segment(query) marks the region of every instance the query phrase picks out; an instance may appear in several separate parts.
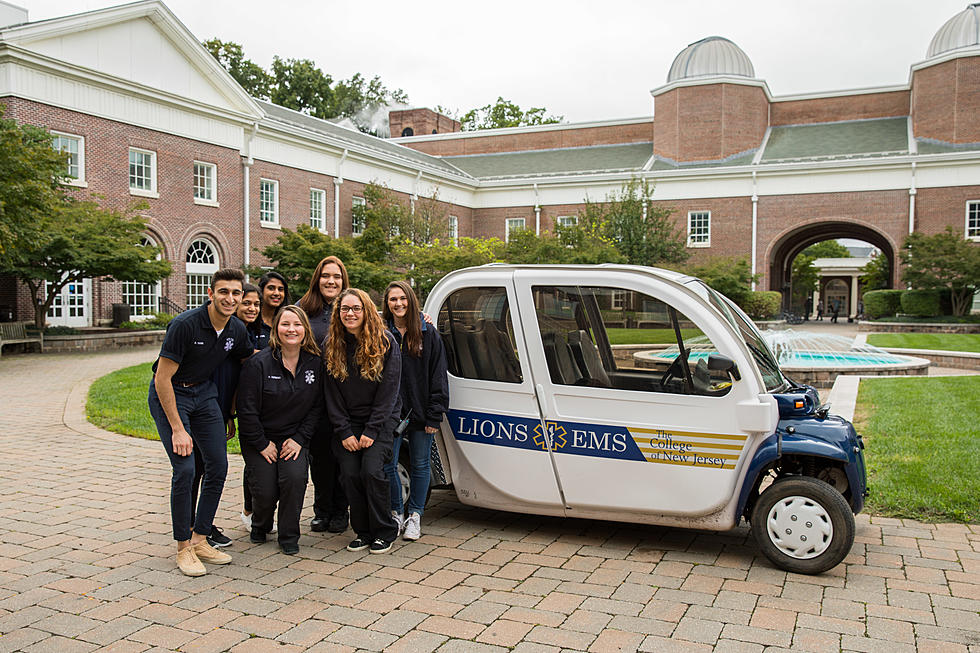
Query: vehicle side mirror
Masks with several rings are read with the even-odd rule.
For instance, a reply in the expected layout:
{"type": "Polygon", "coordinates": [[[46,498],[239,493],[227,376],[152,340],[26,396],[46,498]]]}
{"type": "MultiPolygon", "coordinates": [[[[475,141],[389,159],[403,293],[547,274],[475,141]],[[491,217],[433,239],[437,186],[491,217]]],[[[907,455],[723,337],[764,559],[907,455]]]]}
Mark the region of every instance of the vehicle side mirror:
{"type": "Polygon", "coordinates": [[[736,364],[733,360],[723,355],[715,353],[709,354],[707,364],[709,371],[715,371],[728,373],[736,381],[740,380],[741,376],[736,364]]]}

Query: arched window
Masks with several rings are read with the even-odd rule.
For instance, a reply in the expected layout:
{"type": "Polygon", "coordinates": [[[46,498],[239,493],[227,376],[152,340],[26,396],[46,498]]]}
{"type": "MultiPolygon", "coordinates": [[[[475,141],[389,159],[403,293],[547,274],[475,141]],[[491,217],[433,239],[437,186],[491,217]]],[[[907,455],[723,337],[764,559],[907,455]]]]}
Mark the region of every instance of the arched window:
{"type": "Polygon", "coordinates": [[[185,261],[185,268],[187,283],[187,308],[195,308],[205,303],[207,299],[207,292],[212,276],[219,268],[216,246],[206,239],[200,238],[193,241],[187,249],[185,261]]]}
{"type": "MultiPolygon", "coordinates": [[[[159,309],[159,301],[161,293],[161,286],[160,282],[152,283],[142,283],[127,281],[122,283],[122,301],[130,306],[132,319],[139,320],[151,316],[159,309]]],[[[147,235],[142,235],[139,246],[156,246],[156,242],[147,235]]],[[[160,259],[159,253],[156,258],[160,259]]]]}
{"type": "Polygon", "coordinates": [[[414,131],[412,127],[406,127],[402,130],[401,135],[403,137],[407,137],[412,136],[414,135],[414,131]]]}

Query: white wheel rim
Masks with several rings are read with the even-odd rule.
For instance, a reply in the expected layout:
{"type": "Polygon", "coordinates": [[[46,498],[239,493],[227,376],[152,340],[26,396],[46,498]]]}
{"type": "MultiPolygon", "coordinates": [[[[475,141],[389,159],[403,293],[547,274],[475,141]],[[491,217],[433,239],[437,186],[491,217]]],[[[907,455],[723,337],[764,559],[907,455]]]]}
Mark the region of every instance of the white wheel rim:
{"type": "Polygon", "coordinates": [[[769,511],[766,522],[770,539],[780,552],[792,558],[802,560],[815,558],[825,552],[833,540],[833,526],[831,518],[823,506],[810,498],[801,496],[791,496],[780,500],[769,511]]]}
{"type": "Polygon", "coordinates": [[[409,470],[400,462],[396,464],[396,471],[401,488],[403,502],[403,506],[407,505],[410,489],[410,482],[411,482],[409,470]]]}

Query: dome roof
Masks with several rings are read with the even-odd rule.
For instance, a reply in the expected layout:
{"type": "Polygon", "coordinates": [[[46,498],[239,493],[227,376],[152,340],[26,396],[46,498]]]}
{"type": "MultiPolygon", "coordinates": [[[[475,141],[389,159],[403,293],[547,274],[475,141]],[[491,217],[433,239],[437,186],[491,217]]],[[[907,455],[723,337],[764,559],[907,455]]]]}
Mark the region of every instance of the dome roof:
{"type": "Polygon", "coordinates": [[[971,3],[966,9],[949,19],[936,33],[931,42],[927,51],[927,59],[957,49],[980,46],[980,3],[971,3]]]}
{"type": "Polygon", "coordinates": [[[753,65],[747,56],[738,46],[728,39],[717,36],[710,36],[689,45],[677,55],[670,68],[666,83],[697,77],[733,75],[751,78],[755,76],[753,65]]]}

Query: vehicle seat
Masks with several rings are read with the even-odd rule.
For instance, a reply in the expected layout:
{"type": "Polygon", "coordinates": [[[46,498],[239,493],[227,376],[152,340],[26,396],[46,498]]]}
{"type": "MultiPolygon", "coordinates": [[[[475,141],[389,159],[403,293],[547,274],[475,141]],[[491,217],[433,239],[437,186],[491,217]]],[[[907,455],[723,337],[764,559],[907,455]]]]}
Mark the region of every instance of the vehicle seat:
{"type": "Polygon", "coordinates": [[[564,341],[563,334],[555,332],[543,332],[542,338],[545,354],[553,384],[574,385],[582,378],[568,343],[564,341]]]}
{"type": "Polygon", "coordinates": [[[578,384],[596,387],[611,387],[610,380],[600,358],[598,350],[588,333],[584,330],[570,331],[567,336],[570,349],[580,371],[582,379],[578,384]]]}

